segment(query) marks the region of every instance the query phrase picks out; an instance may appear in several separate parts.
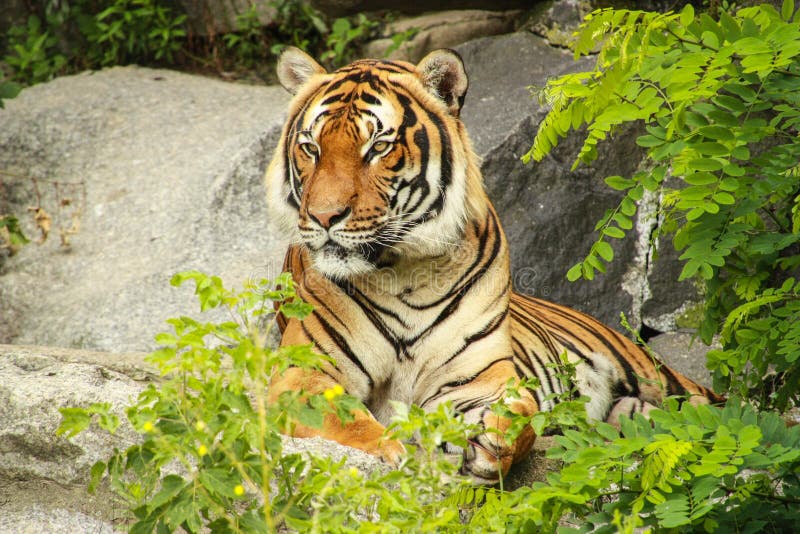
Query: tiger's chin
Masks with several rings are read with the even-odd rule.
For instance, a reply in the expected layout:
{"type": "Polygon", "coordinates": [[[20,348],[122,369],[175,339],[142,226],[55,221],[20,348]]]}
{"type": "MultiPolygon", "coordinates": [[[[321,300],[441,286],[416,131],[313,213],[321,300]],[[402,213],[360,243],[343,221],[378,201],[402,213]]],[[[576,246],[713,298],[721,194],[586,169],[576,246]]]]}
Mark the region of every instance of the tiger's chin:
{"type": "Polygon", "coordinates": [[[372,262],[356,251],[350,251],[340,246],[327,244],[316,250],[310,249],[310,253],[315,269],[328,278],[337,281],[343,281],[375,271],[378,267],[372,262]]]}

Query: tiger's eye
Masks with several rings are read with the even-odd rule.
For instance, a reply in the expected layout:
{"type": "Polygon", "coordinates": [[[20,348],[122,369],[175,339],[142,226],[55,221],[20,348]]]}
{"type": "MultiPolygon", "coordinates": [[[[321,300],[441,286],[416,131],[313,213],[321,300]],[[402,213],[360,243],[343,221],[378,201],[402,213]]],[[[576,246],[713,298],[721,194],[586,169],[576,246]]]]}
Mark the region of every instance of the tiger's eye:
{"type": "Polygon", "coordinates": [[[319,150],[316,144],[309,142],[300,143],[301,149],[309,156],[313,158],[317,158],[319,154],[319,150]]]}

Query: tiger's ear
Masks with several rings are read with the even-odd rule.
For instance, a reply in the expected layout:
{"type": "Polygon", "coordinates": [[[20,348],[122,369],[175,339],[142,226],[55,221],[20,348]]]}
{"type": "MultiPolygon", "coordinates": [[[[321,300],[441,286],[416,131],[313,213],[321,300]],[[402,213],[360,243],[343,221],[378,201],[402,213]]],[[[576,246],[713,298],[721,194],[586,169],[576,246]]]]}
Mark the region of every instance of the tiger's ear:
{"type": "Polygon", "coordinates": [[[290,46],[284,49],[279,58],[277,64],[277,74],[280,82],[283,87],[292,94],[296,94],[303,85],[315,74],[325,74],[326,70],[320,65],[310,56],[298,48],[290,46]]]}
{"type": "Polygon", "coordinates": [[[431,52],[422,59],[417,66],[422,82],[426,89],[446,103],[452,115],[457,117],[463,104],[468,87],[468,80],[461,57],[455,51],[448,49],[441,49],[431,52]]]}

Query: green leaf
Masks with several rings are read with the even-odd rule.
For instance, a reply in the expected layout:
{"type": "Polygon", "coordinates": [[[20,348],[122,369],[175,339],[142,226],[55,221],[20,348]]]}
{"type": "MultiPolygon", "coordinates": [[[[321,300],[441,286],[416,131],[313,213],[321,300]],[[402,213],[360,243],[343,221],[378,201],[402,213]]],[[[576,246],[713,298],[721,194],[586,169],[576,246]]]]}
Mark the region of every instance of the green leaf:
{"type": "Polygon", "coordinates": [[[690,25],[694,20],[694,10],[691,4],[687,4],[681,11],[680,16],[680,22],[682,26],[686,27],[690,25]]]}
{"type": "Polygon", "coordinates": [[[620,239],[625,237],[625,234],[620,228],[608,226],[603,231],[603,235],[610,236],[608,237],[620,239]]]}
{"type": "Polygon", "coordinates": [[[87,429],[91,422],[91,416],[87,409],[66,407],[58,409],[62,416],[62,420],[56,431],[56,435],[66,435],[67,438],[71,438],[87,429]]]}
{"type": "Polygon", "coordinates": [[[102,461],[97,461],[92,467],[90,473],[90,482],[88,486],[88,491],[90,494],[94,494],[98,485],[102,479],[106,471],[107,465],[102,461]]]}
{"type": "Polygon", "coordinates": [[[573,282],[581,278],[582,272],[582,263],[577,263],[571,267],[568,271],[566,275],[568,281],[573,282]]]}
{"type": "Polygon", "coordinates": [[[651,147],[655,147],[663,145],[666,142],[662,139],[660,139],[651,135],[644,135],[640,136],[636,139],[636,143],[638,146],[650,148],[651,147]]]}
{"type": "Polygon", "coordinates": [[[688,164],[692,169],[700,171],[715,171],[719,170],[723,168],[723,162],[716,159],[710,158],[705,158],[701,159],[693,159],[688,162],[688,164]]]}
{"type": "Polygon", "coordinates": [[[736,202],[735,198],[729,193],[723,191],[715,193],[712,197],[715,202],[719,204],[727,205],[731,205],[736,202]]]}
{"type": "Polygon", "coordinates": [[[298,299],[294,299],[288,302],[284,302],[280,307],[279,310],[286,318],[293,318],[301,320],[305,319],[313,310],[313,306],[298,299]]]}
{"type": "MultiPolygon", "coordinates": [[[[231,498],[237,497],[234,491],[235,486],[239,483],[240,478],[226,468],[211,468],[200,471],[199,475],[199,479],[203,486],[213,493],[231,498]]],[[[178,486],[178,481],[175,481],[173,486],[178,486]]],[[[182,478],[180,481],[182,483],[182,478]]]]}
{"type": "Polygon", "coordinates": [[[792,17],[794,13],[794,0],[783,0],[781,11],[781,16],[784,21],[791,21],[792,17]]]}
{"type": "Polygon", "coordinates": [[[599,241],[595,243],[595,249],[597,252],[605,261],[610,262],[613,260],[614,254],[613,250],[610,244],[603,241],[599,241]]]}
{"type": "Polygon", "coordinates": [[[616,190],[627,190],[635,185],[634,181],[628,178],[624,178],[620,176],[610,176],[604,179],[608,186],[616,190]]]}
{"type": "MultiPolygon", "coordinates": [[[[168,475],[161,480],[161,490],[151,498],[148,505],[151,509],[156,509],[170,502],[185,488],[190,488],[183,479],[183,478],[177,475],[168,475]]],[[[203,476],[203,473],[201,473],[201,480],[203,476]]]]}

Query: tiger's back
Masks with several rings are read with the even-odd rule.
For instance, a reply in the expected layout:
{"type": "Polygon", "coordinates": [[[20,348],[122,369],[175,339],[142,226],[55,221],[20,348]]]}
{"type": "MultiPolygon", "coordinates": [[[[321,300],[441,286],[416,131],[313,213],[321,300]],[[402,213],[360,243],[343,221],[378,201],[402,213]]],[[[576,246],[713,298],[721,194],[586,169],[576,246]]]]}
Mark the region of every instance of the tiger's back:
{"type": "Polygon", "coordinates": [[[538,379],[541,386],[534,392],[541,409],[550,410],[558,399],[548,399],[553,394],[569,393],[562,379],[565,373],[561,359],[564,354],[571,364],[578,364],[575,368],[575,379],[578,392],[590,398],[587,408],[590,417],[597,420],[614,422],[619,414],[632,415],[637,412],[646,412],[669,396],[684,397],[695,403],[720,402],[723,398],[665,365],[657,357],[618,332],[588,315],[571,308],[513,292],[510,303],[511,329],[515,363],[520,374],[538,379]]]}

